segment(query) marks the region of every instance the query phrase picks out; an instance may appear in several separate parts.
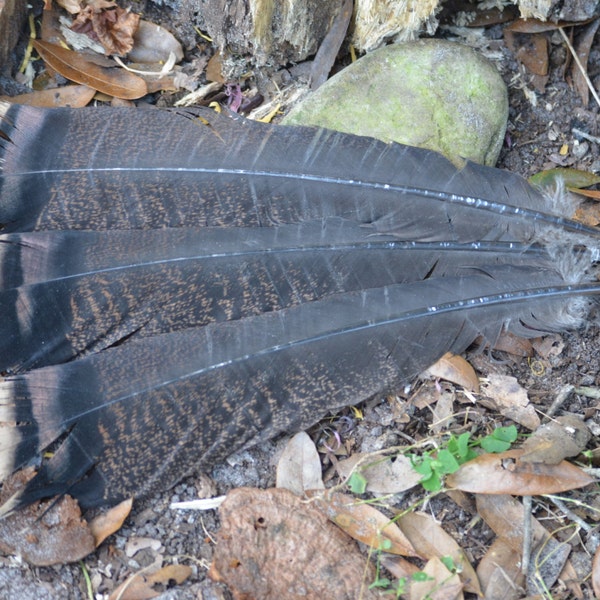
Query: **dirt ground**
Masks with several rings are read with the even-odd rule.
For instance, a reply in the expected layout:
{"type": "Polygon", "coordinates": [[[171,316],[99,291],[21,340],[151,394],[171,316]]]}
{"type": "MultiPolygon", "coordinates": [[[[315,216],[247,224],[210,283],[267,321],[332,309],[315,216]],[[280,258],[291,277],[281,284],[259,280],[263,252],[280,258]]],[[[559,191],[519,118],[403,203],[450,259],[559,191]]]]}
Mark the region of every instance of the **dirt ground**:
{"type": "MultiPolygon", "coordinates": [[[[162,593],[161,600],[179,600],[232,598],[226,587],[205,578],[213,551],[212,537],[219,525],[216,511],[202,512],[173,510],[168,507],[173,502],[223,494],[234,487],[247,486],[266,488],[274,485],[276,457],[285,440],[276,440],[237,455],[205,476],[189,478],[162,495],[137,502],[123,528],[83,561],[98,599],[105,599],[115,587],[136,571],[162,559],[190,565],[194,573],[186,582],[162,593]],[[135,543],[143,549],[132,555],[135,543]]],[[[441,30],[436,35],[473,44],[496,64],[509,87],[510,113],[506,141],[498,166],[529,176],[544,169],[562,164],[590,171],[600,171],[598,108],[592,98],[587,109],[570,86],[563,69],[568,54],[558,31],[551,35],[551,54],[549,78],[544,92],[534,91],[529,75],[506,48],[500,24],[479,33],[441,30]],[[584,132],[588,139],[573,134],[573,128],[584,132]]],[[[543,415],[565,385],[600,387],[600,350],[598,325],[591,323],[583,332],[562,335],[554,341],[557,352],[542,359],[543,370],[534,369],[529,361],[500,353],[491,356],[474,352],[467,356],[481,375],[496,372],[512,374],[527,391],[531,401],[543,415]]],[[[408,382],[412,388],[398,391],[398,398],[373,400],[364,406],[364,420],[353,419],[353,430],[344,437],[344,443],[353,451],[368,451],[398,444],[407,436],[416,438],[428,435],[433,417],[430,408],[410,409],[410,419],[405,424],[398,416],[398,406],[422,386],[432,383],[408,382]]],[[[35,569],[10,556],[0,558],[0,598],[43,599],[88,599],[82,564],[35,569]]],[[[475,565],[495,536],[483,522],[442,495],[433,499],[426,508],[460,544],[475,565]]],[[[585,578],[591,569],[593,531],[570,542],[574,545],[572,560],[579,574],[585,578]]],[[[572,392],[561,406],[563,410],[582,415],[600,425],[596,400],[572,392]]],[[[510,422],[484,407],[475,406],[471,414],[471,427],[482,434],[491,425],[506,425],[510,422]]],[[[590,54],[589,75],[596,88],[600,88],[600,43],[597,39],[590,54]]],[[[401,506],[417,501],[419,492],[411,491],[394,499],[401,506]]],[[[554,598],[569,597],[568,593],[558,588],[552,592],[554,598]]],[[[583,583],[585,598],[592,598],[591,585],[583,583]]],[[[460,405],[460,393],[449,384],[442,384],[454,393],[460,405]]],[[[318,440],[322,430],[317,425],[310,433],[318,440]]],[[[542,501],[535,510],[544,512],[542,501]]]]}

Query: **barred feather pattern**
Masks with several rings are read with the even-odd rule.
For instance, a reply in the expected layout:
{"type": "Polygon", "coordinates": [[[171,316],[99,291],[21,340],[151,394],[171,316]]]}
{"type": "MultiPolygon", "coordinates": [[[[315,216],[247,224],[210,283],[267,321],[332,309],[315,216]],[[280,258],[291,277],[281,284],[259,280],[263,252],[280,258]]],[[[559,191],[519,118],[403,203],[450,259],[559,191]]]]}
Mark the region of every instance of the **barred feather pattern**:
{"type": "Polygon", "coordinates": [[[3,515],[42,498],[70,493],[86,508],[166,489],[195,468],[207,469],[234,451],[281,433],[308,427],[326,413],[394,389],[428,367],[447,351],[462,352],[481,334],[492,343],[503,327],[525,337],[581,326],[600,290],[595,274],[600,232],[568,218],[572,207],[561,190],[548,197],[515,174],[467,163],[460,169],[433,152],[320,129],[258,124],[205,110],[71,109],[46,110],[0,104],[0,311],[0,368],[6,375],[0,385],[0,476],[4,478],[27,464],[38,464],[37,476],[0,510],[3,515]],[[41,459],[47,447],[57,447],[51,459],[41,459]]]}

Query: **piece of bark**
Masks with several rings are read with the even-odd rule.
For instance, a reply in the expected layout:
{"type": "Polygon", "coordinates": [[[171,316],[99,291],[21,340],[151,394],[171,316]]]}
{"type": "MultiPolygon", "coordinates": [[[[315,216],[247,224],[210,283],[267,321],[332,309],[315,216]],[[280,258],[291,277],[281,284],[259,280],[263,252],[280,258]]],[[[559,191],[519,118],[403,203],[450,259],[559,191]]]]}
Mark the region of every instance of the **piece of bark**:
{"type": "Polygon", "coordinates": [[[332,21],[341,9],[341,3],[318,0],[291,0],[283,4],[274,0],[210,0],[204,4],[201,17],[209,34],[223,54],[249,55],[254,64],[261,66],[268,64],[284,65],[290,62],[299,62],[316,53],[321,43],[331,26],[332,21]]]}
{"type": "Polygon", "coordinates": [[[12,62],[9,58],[12,51],[16,45],[18,40],[20,31],[25,19],[27,11],[27,3],[22,0],[0,0],[0,74],[4,74],[8,76],[12,67],[12,62]]]}

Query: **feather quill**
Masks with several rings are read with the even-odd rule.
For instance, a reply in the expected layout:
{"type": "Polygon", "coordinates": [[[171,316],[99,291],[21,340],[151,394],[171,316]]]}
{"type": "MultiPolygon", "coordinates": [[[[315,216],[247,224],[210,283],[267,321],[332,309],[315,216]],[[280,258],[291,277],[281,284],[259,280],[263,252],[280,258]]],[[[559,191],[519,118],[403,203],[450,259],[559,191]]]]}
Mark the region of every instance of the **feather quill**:
{"type": "Polygon", "coordinates": [[[66,109],[46,110],[0,103],[0,196],[0,222],[5,232],[62,229],[115,229],[214,226],[261,226],[337,217],[354,220],[380,233],[391,233],[403,240],[468,242],[490,240],[526,242],[553,235],[556,230],[573,232],[599,240],[600,233],[548,209],[548,199],[519,176],[468,162],[461,170],[435,152],[317,128],[266,125],[217,114],[207,109],[167,110],[92,109],[81,111],[66,109]]]}

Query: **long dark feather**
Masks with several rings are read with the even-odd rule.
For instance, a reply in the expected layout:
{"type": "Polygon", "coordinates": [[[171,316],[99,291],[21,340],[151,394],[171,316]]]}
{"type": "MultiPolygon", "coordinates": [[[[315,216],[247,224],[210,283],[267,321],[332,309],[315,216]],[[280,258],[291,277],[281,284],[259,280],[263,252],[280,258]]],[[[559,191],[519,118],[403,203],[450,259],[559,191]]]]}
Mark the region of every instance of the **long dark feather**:
{"type": "Polygon", "coordinates": [[[498,242],[467,243],[401,242],[389,237],[373,235],[353,221],[330,220],[267,228],[219,228],[84,232],[38,232],[0,236],[0,309],[0,371],[15,372],[58,363],[107,348],[131,336],[144,337],[204,325],[211,322],[238,319],[315,300],[336,293],[459,274],[469,267],[505,264],[545,266],[550,260],[542,248],[498,242]]]}
{"type": "Polygon", "coordinates": [[[0,308],[0,370],[26,371],[0,381],[0,477],[38,459],[54,443],[60,446],[24,491],[0,509],[3,514],[43,497],[70,492],[88,507],[167,487],[194,467],[204,469],[242,446],[311,424],[328,411],[382,393],[423,370],[447,351],[461,352],[480,334],[492,341],[504,325],[520,335],[537,335],[581,323],[590,297],[600,293],[591,273],[591,259],[599,244],[600,232],[566,218],[569,208],[557,206],[518,176],[471,164],[459,169],[435,153],[324,130],[259,125],[199,109],[179,111],[101,109],[48,111],[0,104],[0,308]]]}
{"type": "Polygon", "coordinates": [[[73,493],[85,507],[149,492],[177,481],[193,464],[203,469],[242,446],[313,423],[328,410],[359,401],[389,389],[421,371],[448,350],[460,352],[480,334],[493,338],[503,323],[516,332],[533,336],[574,323],[582,310],[578,303],[569,306],[569,299],[600,293],[600,284],[568,285],[557,272],[530,268],[500,267],[458,278],[444,278],[346,293],[279,311],[137,341],[67,364],[46,368],[9,378],[0,385],[1,411],[4,422],[17,424],[4,439],[0,455],[4,475],[28,462],[62,434],[70,431],[53,458],[44,463],[35,479],[7,509],[53,494],[73,493]]]}
{"type": "Polygon", "coordinates": [[[214,226],[267,226],[339,216],[406,240],[462,242],[492,240],[529,242],[554,229],[578,232],[598,239],[600,234],[549,209],[547,199],[519,176],[469,163],[459,169],[434,152],[316,128],[274,126],[232,119],[206,109],[166,110],[92,109],[81,111],[66,109],[48,110],[0,104],[0,195],[0,222],[6,232],[57,229],[113,229],[214,226]]]}

